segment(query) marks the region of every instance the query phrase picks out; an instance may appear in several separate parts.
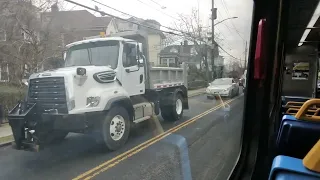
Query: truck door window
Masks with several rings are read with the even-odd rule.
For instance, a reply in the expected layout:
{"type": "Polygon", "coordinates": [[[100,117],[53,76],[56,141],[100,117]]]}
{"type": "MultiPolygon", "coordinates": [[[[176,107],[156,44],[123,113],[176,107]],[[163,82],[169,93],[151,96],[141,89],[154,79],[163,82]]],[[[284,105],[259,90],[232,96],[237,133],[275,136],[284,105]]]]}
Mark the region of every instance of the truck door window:
{"type": "Polygon", "coordinates": [[[137,64],[136,55],[135,57],[136,48],[132,48],[132,46],[129,46],[125,45],[124,47],[123,54],[123,58],[122,56],[123,62],[123,66],[126,67],[136,66],[137,64]]]}

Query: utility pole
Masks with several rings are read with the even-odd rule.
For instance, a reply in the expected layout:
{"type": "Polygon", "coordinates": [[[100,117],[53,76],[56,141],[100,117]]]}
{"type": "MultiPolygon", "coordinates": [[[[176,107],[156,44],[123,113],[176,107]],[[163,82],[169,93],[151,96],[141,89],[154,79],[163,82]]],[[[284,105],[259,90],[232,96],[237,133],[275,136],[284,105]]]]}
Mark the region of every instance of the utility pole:
{"type": "Polygon", "coordinates": [[[244,69],[248,68],[247,67],[247,54],[248,50],[247,45],[247,40],[245,43],[245,54],[244,65],[244,69]]]}
{"type": "Polygon", "coordinates": [[[212,44],[211,55],[212,73],[212,78],[214,79],[216,77],[214,60],[215,52],[216,44],[214,38],[214,21],[217,17],[217,15],[216,10],[217,10],[214,6],[214,0],[212,0],[212,11],[211,9],[212,13],[211,15],[212,25],[212,33],[211,31],[212,38],[211,36],[212,40],[212,44]]]}

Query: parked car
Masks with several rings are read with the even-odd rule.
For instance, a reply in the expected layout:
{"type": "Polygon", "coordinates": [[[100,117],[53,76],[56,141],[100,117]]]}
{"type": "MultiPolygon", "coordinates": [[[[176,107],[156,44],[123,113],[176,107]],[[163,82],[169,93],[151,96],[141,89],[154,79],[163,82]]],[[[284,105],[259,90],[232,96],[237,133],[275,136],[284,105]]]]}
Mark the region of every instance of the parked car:
{"type": "Polygon", "coordinates": [[[220,79],[216,79],[211,83],[209,83],[209,85],[206,90],[207,97],[208,99],[212,99],[215,95],[219,95],[222,97],[227,97],[231,98],[235,96],[239,95],[239,85],[232,79],[234,78],[218,78],[220,79]]]}

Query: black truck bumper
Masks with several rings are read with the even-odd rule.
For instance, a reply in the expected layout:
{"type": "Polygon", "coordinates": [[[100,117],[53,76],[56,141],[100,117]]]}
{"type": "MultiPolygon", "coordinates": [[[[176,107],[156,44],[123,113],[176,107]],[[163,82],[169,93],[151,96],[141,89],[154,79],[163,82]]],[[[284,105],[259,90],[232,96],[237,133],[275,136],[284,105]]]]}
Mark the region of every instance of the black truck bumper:
{"type": "Polygon", "coordinates": [[[32,151],[37,151],[41,150],[46,143],[46,137],[52,132],[56,130],[66,132],[81,132],[86,130],[90,125],[88,124],[86,114],[60,114],[53,112],[39,112],[36,104],[31,104],[27,105],[23,103],[19,103],[9,112],[8,117],[9,123],[12,129],[14,140],[13,147],[16,149],[20,149],[32,151]]]}

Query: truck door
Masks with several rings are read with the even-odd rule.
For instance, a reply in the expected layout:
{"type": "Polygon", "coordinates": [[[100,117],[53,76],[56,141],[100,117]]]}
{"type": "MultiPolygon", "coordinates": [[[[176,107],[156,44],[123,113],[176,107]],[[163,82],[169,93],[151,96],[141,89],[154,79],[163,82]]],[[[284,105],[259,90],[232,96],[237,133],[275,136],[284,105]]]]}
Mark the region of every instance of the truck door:
{"type": "Polygon", "coordinates": [[[142,94],[146,93],[145,92],[145,85],[144,68],[142,64],[138,64],[138,59],[142,58],[135,55],[139,54],[137,52],[137,46],[134,44],[124,43],[123,49],[122,60],[122,67],[123,69],[121,70],[122,74],[122,82],[121,80],[122,85],[126,91],[127,91],[130,96],[142,94]]]}

